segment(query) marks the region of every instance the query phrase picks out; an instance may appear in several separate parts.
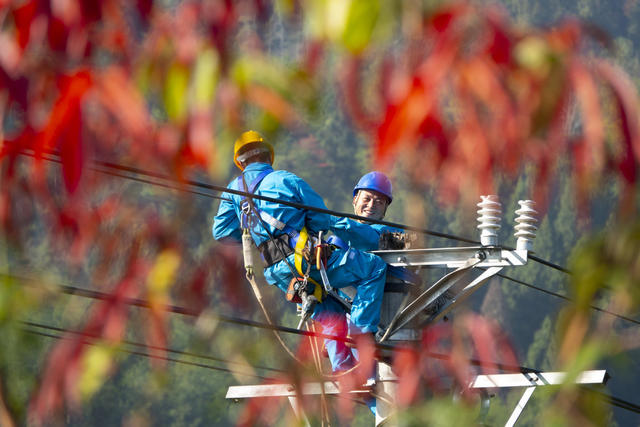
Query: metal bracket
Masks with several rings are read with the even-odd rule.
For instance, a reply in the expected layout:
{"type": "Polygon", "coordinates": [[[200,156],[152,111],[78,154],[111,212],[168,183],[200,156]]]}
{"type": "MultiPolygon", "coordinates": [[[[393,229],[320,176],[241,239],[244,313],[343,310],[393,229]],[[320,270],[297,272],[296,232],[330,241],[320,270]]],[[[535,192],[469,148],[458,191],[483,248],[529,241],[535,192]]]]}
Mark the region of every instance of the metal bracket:
{"type": "MultiPolygon", "coordinates": [[[[564,383],[567,376],[567,372],[530,372],[526,373],[477,375],[469,385],[470,389],[480,390],[487,389],[523,387],[525,391],[505,425],[509,427],[514,426],[536,388],[540,386],[551,385],[558,385],[564,383]]],[[[341,393],[338,382],[321,382],[301,384],[300,390],[290,384],[279,384],[236,386],[229,387],[225,398],[235,400],[247,398],[262,397],[284,397],[288,398],[294,410],[303,423],[308,422],[305,416],[300,410],[297,399],[306,395],[336,395],[341,393]]],[[[607,380],[608,376],[605,370],[582,371],[572,382],[578,384],[604,384],[607,380]]],[[[388,383],[397,383],[397,377],[389,370],[383,375],[378,375],[377,384],[388,383]]],[[[346,393],[352,396],[361,396],[370,395],[372,389],[366,388],[351,390],[346,393]]]]}
{"type": "MultiPolygon", "coordinates": [[[[540,386],[551,385],[558,385],[564,383],[567,375],[567,372],[527,372],[529,373],[478,375],[468,387],[472,389],[484,389],[503,388],[524,387],[525,391],[505,425],[505,427],[513,427],[517,421],[536,388],[540,386]]],[[[608,376],[605,370],[582,371],[575,379],[572,383],[579,384],[604,384],[607,380],[608,376]]]]}
{"type": "Polygon", "coordinates": [[[472,258],[466,260],[465,264],[459,267],[454,271],[446,275],[439,280],[415,299],[396,315],[389,325],[386,331],[379,342],[383,342],[395,332],[403,327],[420,313],[430,304],[443,294],[463,277],[471,269],[477,265],[480,261],[472,258]]]}
{"type": "Polygon", "coordinates": [[[421,266],[434,267],[457,268],[461,267],[470,259],[479,259],[480,263],[475,267],[486,268],[499,266],[503,267],[514,266],[521,266],[526,264],[528,260],[528,251],[524,250],[508,250],[492,246],[476,246],[474,247],[440,248],[388,250],[371,251],[375,254],[381,257],[387,264],[402,267],[414,267],[421,266]]]}

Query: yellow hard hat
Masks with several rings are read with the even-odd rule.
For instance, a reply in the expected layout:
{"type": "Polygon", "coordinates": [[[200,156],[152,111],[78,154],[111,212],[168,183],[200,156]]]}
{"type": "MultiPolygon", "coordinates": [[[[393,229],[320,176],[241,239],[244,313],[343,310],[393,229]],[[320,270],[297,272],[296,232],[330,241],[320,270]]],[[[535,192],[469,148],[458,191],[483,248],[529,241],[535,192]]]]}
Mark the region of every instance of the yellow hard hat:
{"type": "Polygon", "coordinates": [[[239,169],[244,170],[240,162],[239,156],[247,153],[241,153],[249,144],[257,144],[256,149],[270,152],[271,162],[273,165],[274,157],[274,151],[272,145],[265,141],[264,137],[260,133],[250,130],[242,133],[239,138],[235,141],[234,152],[234,162],[239,169]]]}

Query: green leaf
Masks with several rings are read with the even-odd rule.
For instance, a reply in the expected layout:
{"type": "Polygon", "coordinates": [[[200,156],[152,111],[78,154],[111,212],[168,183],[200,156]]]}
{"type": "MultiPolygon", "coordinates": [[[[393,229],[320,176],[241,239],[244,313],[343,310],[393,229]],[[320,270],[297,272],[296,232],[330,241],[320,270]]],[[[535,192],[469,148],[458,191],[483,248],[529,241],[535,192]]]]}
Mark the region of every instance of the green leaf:
{"type": "Polygon", "coordinates": [[[354,53],[360,53],[369,45],[380,15],[380,0],[353,0],[349,9],[342,39],[342,41],[347,49],[354,53]]]}
{"type": "Polygon", "coordinates": [[[219,60],[217,52],[213,49],[206,49],[198,58],[195,65],[193,84],[193,95],[194,103],[196,108],[203,108],[212,103],[219,78],[219,60]]]}
{"type": "Polygon", "coordinates": [[[187,112],[187,92],[189,81],[189,70],[185,65],[178,63],[174,63],[168,70],[164,91],[164,103],[167,114],[170,120],[176,122],[181,122],[186,118],[187,112]]]}
{"type": "Polygon", "coordinates": [[[103,345],[95,345],[89,347],[83,357],[82,362],[83,371],[78,385],[80,394],[83,399],[89,399],[100,388],[107,378],[112,363],[113,353],[113,348],[103,345]]]}

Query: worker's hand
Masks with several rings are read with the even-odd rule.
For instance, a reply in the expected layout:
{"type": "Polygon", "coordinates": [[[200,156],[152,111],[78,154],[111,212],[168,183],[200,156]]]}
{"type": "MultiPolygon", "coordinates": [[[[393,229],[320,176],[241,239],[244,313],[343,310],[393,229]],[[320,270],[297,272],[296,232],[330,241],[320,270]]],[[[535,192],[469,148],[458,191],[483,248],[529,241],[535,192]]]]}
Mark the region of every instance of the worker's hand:
{"type": "Polygon", "coordinates": [[[411,248],[412,244],[418,240],[418,236],[417,233],[413,232],[405,232],[404,235],[405,248],[407,249],[411,248]]]}
{"type": "Polygon", "coordinates": [[[302,255],[305,260],[310,263],[311,263],[314,261],[315,261],[312,256],[311,249],[309,246],[310,245],[305,245],[302,249],[302,255]]]}
{"type": "Polygon", "coordinates": [[[410,247],[413,241],[417,240],[417,234],[410,232],[411,233],[393,232],[385,232],[381,234],[379,242],[379,249],[406,249],[410,247]]]}

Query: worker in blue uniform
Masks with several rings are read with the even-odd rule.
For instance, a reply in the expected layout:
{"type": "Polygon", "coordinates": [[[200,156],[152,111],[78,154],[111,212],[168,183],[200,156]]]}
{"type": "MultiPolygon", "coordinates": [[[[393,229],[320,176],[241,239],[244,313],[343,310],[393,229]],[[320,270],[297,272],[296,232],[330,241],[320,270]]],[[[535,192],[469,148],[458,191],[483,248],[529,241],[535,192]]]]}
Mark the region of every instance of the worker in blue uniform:
{"type": "MultiPolygon", "coordinates": [[[[388,177],[382,172],[373,171],[366,174],[360,179],[354,188],[352,204],[356,215],[376,220],[382,220],[390,203],[393,199],[392,184],[388,177]]],[[[331,216],[331,229],[334,235],[329,238],[329,242],[343,248],[352,248],[365,251],[378,250],[381,234],[389,232],[402,232],[402,230],[385,225],[370,223],[360,220],[356,221],[350,218],[331,216]]],[[[357,351],[340,341],[326,339],[324,345],[334,371],[344,370],[354,365],[357,360],[357,351]]],[[[338,307],[325,307],[323,314],[324,320],[321,324],[323,334],[343,336],[347,321],[343,310],[338,307]]]]}
{"type": "MultiPolygon", "coordinates": [[[[383,172],[374,171],[366,174],[360,179],[354,188],[352,204],[356,215],[376,220],[383,220],[387,210],[393,199],[392,183],[383,172]]],[[[366,222],[362,220],[357,221],[349,218],[332,216],[331,228],[335,235],[347,245],[357,249],[367,251],[378,250],[380,238],[383,233],[402,232],[403,230],[385,225],[366,222]]]]}
{"type": "MultiPolygon", "coordinates": [[[[322,283],[320,273],[312,262],[302,259],[301,266],[297,266],[294,254],[297,245],[308,235],[310,239],[322,232],[330,230],[332,225],[331,215],[308,210],[299,209],[283,204],[228,193],[224,193],[213,226],[213,237],[217,240],[241,241],[243,229],[248,230],[266,265],[264,275],[267,281],[286,292],[297,269],[308,273],[309,277],[317,283],[322,283]]],[[[336,288],[351,286],[356,288],[347,329],[350,337],[369,336],[377,332],[386,274],[386,263],[378,256],[352,248],[341,248],[333,247],[326,264],[326,273],[331,285],[336,288]]],[[[234,149],[234,162],[243,173],[229,184],[228,188],[247,192],[280,200],[326,209],[323,200],[304,180],[289,172],[280,170],[274,171],[272,166],[274,155],[273,149],[257,131],[246,131],[237,140],[234,149]]],[[[330,298],[325,298],[314,309],[313,318],[321,322],[328,313],[337,312],[339,304],[330,298]]]]}

